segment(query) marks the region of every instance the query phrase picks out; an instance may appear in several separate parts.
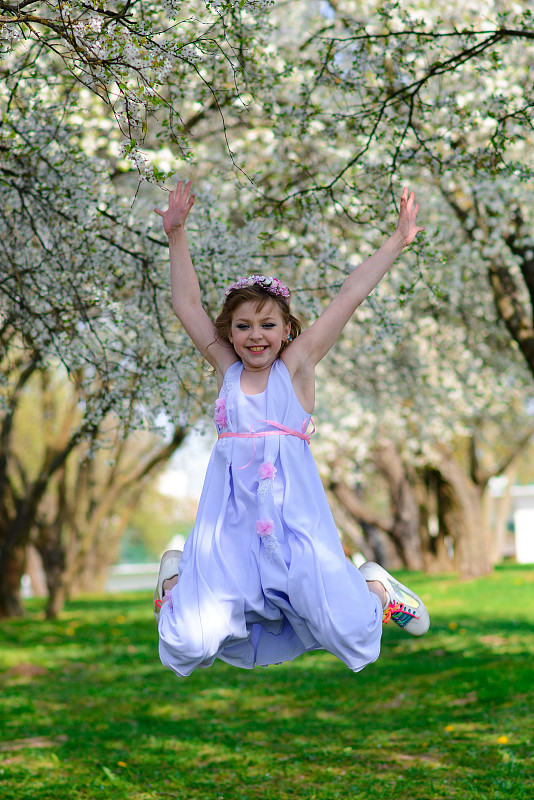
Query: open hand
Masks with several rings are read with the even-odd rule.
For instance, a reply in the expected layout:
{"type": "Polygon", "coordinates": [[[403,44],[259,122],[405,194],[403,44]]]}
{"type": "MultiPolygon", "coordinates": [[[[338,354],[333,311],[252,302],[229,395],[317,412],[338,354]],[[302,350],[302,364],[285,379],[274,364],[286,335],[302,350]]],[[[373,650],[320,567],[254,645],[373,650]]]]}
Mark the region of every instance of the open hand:
{"type": "Polygon", "coordinates": [[[419,210],[419,205],[415,202],[415,196],[413,192],[409,193],[408,187],[404,187],[401,199],[401,203],[399,217],[397,225],[397,231],[403,236],[406,245],[411,244],[418,233],[423,231],[424,227],[417,226],[416,221],[417,214],[419,210]]]}
{"type": "Polygon", "coordinates": [[[188,181],[184,186],[184,181],[180,180],[175,191],[170,190],[168,201],[168,207],[165,212],[157,208],[153,210],[162,217],[165,232],[168,236],[174,230],[184,227],[186,219],[194,203],[195,195],[190,193],[192,182],[188,181]]]}

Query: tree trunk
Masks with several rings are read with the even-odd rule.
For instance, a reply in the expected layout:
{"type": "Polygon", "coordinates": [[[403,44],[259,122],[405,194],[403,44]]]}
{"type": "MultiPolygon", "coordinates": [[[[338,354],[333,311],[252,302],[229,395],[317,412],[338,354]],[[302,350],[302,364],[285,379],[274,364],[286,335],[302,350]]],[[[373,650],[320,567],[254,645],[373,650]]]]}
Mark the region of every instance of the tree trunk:
{"type": "Polygon", "coordinates": [[[104,592],[110,568],[116,560],[119,550],[120,542],[138,503],[143,491],[143,486],[139,486],[121,499],[121,509],[114,516],[114,521],[111,527],[101,527],[96,531],[97,535],[92,546],[75,577],[76,587],[75,592],[73,586],[73,595],[79,592],[104,592]]]}
{"type": "Polygon", "coordinates": [[[365,560],[369,560],[376,561],[376,554],[373,550],[368,541],[361,526],[337,499],[333,492],[327,491],[328,499],[339,531],[346,554],[351,556],[357,553],[361,553],[365,560]]]}
{"type": "MultiPolygon", "coordinates": [[[[384,549],[372,531],[378,529],[386,534],[394,548],[401,565],[409,569],[420,570],[423,566],[423,558],[419,533],[419,507],[412,483],[416,478],[409,473],[395,444],[391,441],[386,441],[374,449],[372,456],[373,462],[386,481],[390,500],[390,513],[384,516],[370,509],[344,480],[334,480],[330,485],[330,489],[340,504],[358,523],[366,533],[366,538],[371,548],[376,552],[377,548],[384,549]]],[[[381,560],[385,558],[385,553],[381,552],[381,560]]],[[[390,558],[389,562],[394,562],[395,558],[390,558]]]]}
{"type": "Polygon", "coordinates": [[[39,506],[54,475],[63,465],[69,455],[78,443],[82,432],[78,430],[62,450],[48,448],[39,474],[36,480],[27,486],[17,501],[15,510],[4,531],[0,531],[0,591],[3,599],[0,604],[0,615],[7,616],[19,614],[18,608],[22,609],[20,590],[20,580],[23,574],[25,557],[24,553],[35,525],[39,506]],[[15,589],[15,572],[19,568],[18,585],[15,589]],[[10,591],[14,593],[11,599],[7,596],[10,591]],[[13,613],[7,610],[13,608],[13,613]]]}
{"type": "Polygon", "coordinates": [[[392,517],[383,516],[375,512],[366,505],[352,488],[344,480],[336,480],[331,482],[329,489],[335,497],[337,502],[344,512],[358,524],[363,532],[367,547],[367,553],[371,552],[373,560],[378,561],[386,567],[391,569],[401,566],[407,566],[403,545],[392,534],[394,527],[394,522],[392,517]]]}
{"type": "Polygon", "coordinates": [[[63,522],[57,522],[53,524],[40,526],[39,534],[35,545],[41,557],[46,578],[48,594],[48,600],[46,608],[46,618],[55,618],[62,609],[67,596],[67,592],[64,580],[66,561],[65,547],[61,543],[63,522]]]}
{"type": "Polygon", "coordinates": [[[8,556],[6,557],[0,583],[0,618],[23,616],[24,611],[21,594],[21,579],[25,570],[25,546],[17,544],[11,548],[8,556]]]}
{"type": "Polygon", "coordinates": [[[35,545],[31,544],[26,549],[26,564],[25,571],[29,578],[31,586],[31,592],[33,597],[37,597],[44,598],[48,596],[48,588],[41,555],[35,545]]]}
{"type": "Polygon", "coordinates": [[[490,537],[483,502],[484,488],[475,484],[458,463],[454,457],[443,452],[437,466],[440,478],[438,482],[438,514],[440,527],[446,536],[450,536],[454,544],[454,565],[462,577],[477,577],[490,573],[493,567],[490,551],[490,537]]]}
{"type": "Polygon", "coordinates": [[[373,525],[363,521],[361,524],[368,546],[372,551],[373,555],[371,559],[381,565],[388,570],[393,571],[406,567],[391,537],[385,532],[373,525]]]}
{"type": "Polygon", "coordinates": [[[60,614],[68,597],[84,591],[104,591],[109,567],[115,560],[120,540],[144,488],[158,474],[185,439],[188,429],[176,426],[172,441],[165,444],[150,442],[148,447],[137,451],[128,449],[126,439],[121,440],[113,451],[113,466],[109,467],[89,456],[82,457],[78,450],[55,475],[56,485],[54,495],[49,494],[41,506],[36,545],[40,551],[47,578],[49,594],[47,616],[54,617],[60,614]]]}
{"type": "Polygon", "coordinates": [[[389,493],[393,518],[391,531],[389,533],[395,544],[404,564],[408,569],[419,570],[423,567],[423,561],[419,531],[419,508],[413,486],[415,476],[409,474],[408,468],[404,462],[398,449],[392,441],[388,440],[375,449],[373,455],[373,461],[387,482],[389,493]]]}
{"type": "Polygon", "coordinates": [[[427,466],[420,473],[417,483],[417,491],[420,514],[420,537],[424,567],[425,572],[433,574],[445,572],[452,572],[454,568],[452,542],[447,540],[443,526],[439,526],[438,507],[438,484],[440,479],[439,472],[427,466]]]}

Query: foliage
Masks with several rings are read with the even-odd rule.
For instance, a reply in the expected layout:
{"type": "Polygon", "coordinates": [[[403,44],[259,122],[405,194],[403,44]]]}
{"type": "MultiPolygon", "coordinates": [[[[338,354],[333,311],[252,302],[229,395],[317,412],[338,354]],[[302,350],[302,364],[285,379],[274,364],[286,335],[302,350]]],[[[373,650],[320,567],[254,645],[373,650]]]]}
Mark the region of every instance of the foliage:
{"type": "MultiPolygon", "coordinates": [[[[310,318],[344,277],[391,227],[391,206],[401,180],[415,180],[424,196],[430,244],[416,249],[419,269],[396,269],[386,297],[359,318],[367,337],[406,327],[406,317],[412,317],[410,335],[429,340],[434,322],[476,329],[487,344],[484,325],[494,333],[495,323],[487,281],[488,259],[504,253],[506,269],[518,262],[505,238],[518,207],[528,230],[529,165],[531,87],[527,79],[532,19],[528,4],[450,4],[447,9],[422,8],[418,2],[302,3],[267,4],[254,2],[175,4],[86,4],[74,0],[68,3],[28,3],[16,12],[6,3],[3,19],[7,53],[6,108],[18,109],[36,130],[32,115],[45,116],[40,128],[51,130],[60,112],[69,124],[60,137],[63,161],[91,170],[78,148],[103,151],[117,165],[118,150],[92,144],[96,132],[113,142],[121,139],[143,176],[151,175],[163,136],[170,171],[185,160],[196,160],[195,173],[201,183],[219,177],[220,188],[212,194],[207,186],[197,205],[208,205],[192,224],[193,251],[209,308],[217,307],[223,284],[244,263],[270,262],[295,288],[296,303],[310,318]],[[91,108],[101,110],[80,129],[80,111],[91,108]],[[82,102],[74,117],[65,99],[79,94],[82,102]],[[99,124],[106,103],[117,126],[99,124]],[[266,216],[261,227],[250,218],[263,211],[266,216]],[[464,286],[469,287],[465,303],[457,303],[464,286]],[[147,158],[134,154],[143,141],[147,158]],[[451,207],[465,216],[451,220],[451,207]],[[449,246],[465,239],[457,253],[449,246]],[[245,229],[239,238],[230,233],[233,229],[245,229]],[[397,310],[398,298],[409,309],[397,310]]],[[[129,208],[119,214],[115,198],[84,197],[69,184],[85,187],[91,180],[75,174],[63,191],[84,219],[95,217],[95,236],[105,221],[132,263],[122,265],[120,282],[108,266],[116,260],[93,240],[93,261],[81,275],[87,290],[76,307],[104,315],[113,348],[134,361],[131,369],[143,375],[138,392],[156,398],[164,385],[169,409],[178,371],[187,386],[198,386],[198,361],[177,359],[162,302],[161,272],[145,269],[159,260],[159,238],[136,222],[129,208]],[[129,339],[129,328],[143,331],[151,325],[165,340],[138,354],[129,339]],[[95,307],[94,294],[106,291],[95,307]]],[[[87,253],[75,228],[66,239],[85,262],[87,253]]],[[[126,373],[122,362],[109,378],[122,389],[126,373]]],[[[28,159],[36,158],[35,140],[22,132],[28,159]]],[[[83,359],[88,343],[78,344],[75,331],[70,350],[83,359]]],[[[6,123],[8,153],[20,134],[6,123]]],[[[105,347],[96,348],[86,360],[102,364],[105,347]]],[[[48,288],[67,279],[52,272],[48,288]]],[[[61,307],[68,309],[73,300],[60,296],[61,307]]],[[[140,204],[133,215],[146,213],[146,205],[140,204]]],[[[91,164],[106,185],[105,172],[91,164]]]]}
{"type": "MultiPolygon", "coordinates": [[[[44,119],[22,106],[6,115],[2,128],[9,158],[2,168],[3,204],[0,220],[0,241],[3,269],[1,289],[1,332],[3,351],[9,357],[3,362],[2,379],[8,390],[20,358],[33,358],[37,366],[59,358],[75,381],[87,411],[81,428],[86,432],[105,414],[113,409],[121,419],[135,405],[137,412],[157,412],[163,405],[174,409],[182,388],[177,377],[177,365],[184,352],[165,301],[163,278],[147,271],[152,258],[146,234],[134,222],[129,206],[118,198],[108,183],[106,166],[87,158],[72,139],[73,131],[58,124],[52,109],[46,109],[44,119]],[[147,386],[156,384],[160,390],[147,392],[147,386]]],[[[17,101],[21,105],[21,92],[18,88],[17,101]]]]}
{"type": "Polygon", "coordinates": [[[133,417],[119,420],[116,414],[109,413],[99,420],[86,438],[79,438],[80,422],[84,415],[83,398],[58,366],[54,369],[41,367],[30,373],[19,391],[9,396],[12,425],[9,412],[4,416],[0,506],[2,510],[2,523],[0,527],[1,556],[0,605],[4,613],[21,613],[15,588],[21,575],[14,574],[14,560],[22,571],[25,563],[15,557],[31,540],[40,553],[46,575],[49,597],[47,612],[52,616],[60,610],[66,596],[85,578],[91,587],[98,586],[116,555],[119,540],[142,492],[183,441],[187,430],[177,425],[164,438],[151,432],[136,430],[133,417]]]}
{"type": "MultiPolygon", "coordinates": [[[[137,427],[157,428],[172,420],[178,429],[194,421],[213,397],[193,349],[180,330],[170,310],[165,241],[152,230],[157,218],[140,202],[132,211],[132,196],[125,200],[111,181],[114,164],[97,156],[98,142],[109,128],[100,96],[110,103],[116,118],[131,133],[142,127],[135,92],[151,97],[147,90],[168,67],[162,56],[162,9],[138,4],[115,14],[99,5],[92,14],[84,4],[28,3],[14,7],[2,2],[1,33],[5,55],[0,96],[0,179],[3,201],[0,213],[0,353],[0,614],[21,610],[15,592],[30,532],[43,521],[41,503],[48,508],[42,528],[54,529],[54,565],[64,562],[62,529],[69,525],[69,542],[75,540],[78,554],[90,546],[80,543],[80,517],[101,521],[94,538],[104,541],[120,508],[107,506],[107,518],[84,512],[84,505],[61,502],[78,483],[94,488],[95,450],[115,447],[137,427]],[[32,377],[42,376],[52,386],[55,370],[67,369],[75,400],[69,416],[45,425],[50,433],[40,459],[27,470],[16,444],[21,397],[32,377]],[[157,49],[151,61],[141,64],[139,52],[142,37],[157,49]],[[66,462],[83,466],[65,476],[66,462]],[[132,13],[141,27],[132,35],[132,13]],[[92,108],[96,112],[86,130],[84,125],[92,108]],[[114,430],[110,446],[109,424],[114,430]]],[[[236,251],[246,232],[222,236],[220,244],[196,252],[200,269],[210,275],[216,252],[236,251]]],[[[121,475],[115,465],[113,491],[103,492],[109,499],[137,472],[121,475]]],[[[177,59],[195,70],[193,59],[181,45],[177,59]]],[[[130,138],[125,148],[136,161],[135,142],[130,138]]],[[[92,494],[87,507],[103,507],[92,494]]],[[[162,444],[158,458],[171,451],[162,444]]]]}
{"type": "Polygon", "coordinates": [[[125,535],[121,541],[121,560],[125,562],[158,561],[162,553],[167,547],[170,541],[177,535],[187,537],[193,526],[196,509],[194,501],[185,502],[174,497],[164,494],[154,485],[142,494],[129,522],[125,535]]]}
{"type": "Polygon", "coordinates": [[[8,55],[8,71],[32,81],[44,60],[55,65],[55,73],[67,93],[78,90],[81,85],[108,106],[123,140],[121,150],[146,179],[159,180],[165,173],[149,163],[140,149],[155,114],[160,111],[167,141],[174,143],[183,157],[189,157],[188,126],[183,110],[184,104],[194,103],[196,115],[206,106],[221,114],[221,106],[230,105],[238,98],[247,80],[243,61],[254,52],[254,33],[261,31],[264,9],[271,3],[258,0],[239,2],[192,2],[183,7],[181,3],[170,0],[162,4],[129,0],[125,3],[37,0],[15,6],[2,0],[0,7],[1,40],[8,55]]]}
{"type": "MultiPolygon", "coordinates": [[[[309,322],[345,278],[394,225],[393,205],[403,183],[414,185],[423,203],[428,242],[417,245],[357,316],[331,361],[319,403],[340,415],[331,433],[336,448],[354,447],[357,467],[379,428],[393,431],[410,465],[434,460],[441,446],[454,446],[458,433],[473,438],[496,428],[528,431],[529,372],[534,375],[532,195],[532,85],[529,76],[534,34],[531,4],[489,0],[423,5],[417,0],[383,0],[273,3],[248,0],[188,3],[47,1],[14,4],[0,0],[0,39],[4,53],[0,94],[0,179],[4,199],[0,215],[0,345],[4,348],[2,444],[6,453],[18,396],[30,372],[62,361],[75,384],[84,413],[71,441],[93,437],[102,419],[112,412],[123,430],[166,417],[191,423],[214,397],[196,356],[170,314],[165,242],[151,208],[162,201],[159,187],[177,170],[193,175],[200,190],[189,233],[206,306],[213,313],[230,278],[252,267],[279,274],[292,286],[295,307],[309,322]],[[137,176],[151,186],[135,187],[137,176]]],[[[6,483],[0,459],[0,487],[6,483]]]]}
{"type": "Polygon", "coordinates": [[[433,625],[428,635],[420,639],[409,638],[398,629],[385,629],[382,655],[377,663],[354,675],[328,653],[310,654],[288,664],[248,672],[233,669],[219,662],[181,682],[158,663],[156,634],[148,595],[86,597],[70,604],[61,620],[42,622],[39,603],[32,601],[29,619],[4,622],[1,631],[2,694],[0,783],[4,800],[107,798],[138,800],[166,797],[209,800],[266,798],[270,800],[356,798],[425,798],[459,796],[466,800],[526,798],[532,795],[531,744],[531,666],[534,649],[532,626],[534,572],[530,567],[506,567],[481,580],[459,583],[453,578],[406,577],[428,601],[433,625]]]}

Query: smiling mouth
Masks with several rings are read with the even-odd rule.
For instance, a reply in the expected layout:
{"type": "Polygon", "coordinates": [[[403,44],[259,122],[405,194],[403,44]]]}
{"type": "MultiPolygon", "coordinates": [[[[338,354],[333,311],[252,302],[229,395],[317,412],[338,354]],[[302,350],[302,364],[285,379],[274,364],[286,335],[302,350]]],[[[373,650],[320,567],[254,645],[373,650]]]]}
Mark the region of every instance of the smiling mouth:
{"type": "Polygon", "coordinates": [[[253,352],[261,352],[267,348],[267,346],[252,346],[248,348],[248,349],[253,352]]]}

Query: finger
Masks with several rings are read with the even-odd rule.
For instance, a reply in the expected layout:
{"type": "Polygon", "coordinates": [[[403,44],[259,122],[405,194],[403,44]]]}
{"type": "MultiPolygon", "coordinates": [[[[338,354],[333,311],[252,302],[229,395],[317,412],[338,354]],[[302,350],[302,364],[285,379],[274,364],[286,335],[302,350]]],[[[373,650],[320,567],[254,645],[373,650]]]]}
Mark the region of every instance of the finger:
{"type": "Polygon", "coordinates": [[[163,217],[163,213],[159,208],[155,208],[154,211],[157,214],[162,217],[163,217]]]}
{"type": "Polygon", "coordinates": [[[183,200],[187,203],[189,202],[191,186],[192,186],[192,181],[190,180],[185,183],[182,198],[183,196],[183,200]]]}

